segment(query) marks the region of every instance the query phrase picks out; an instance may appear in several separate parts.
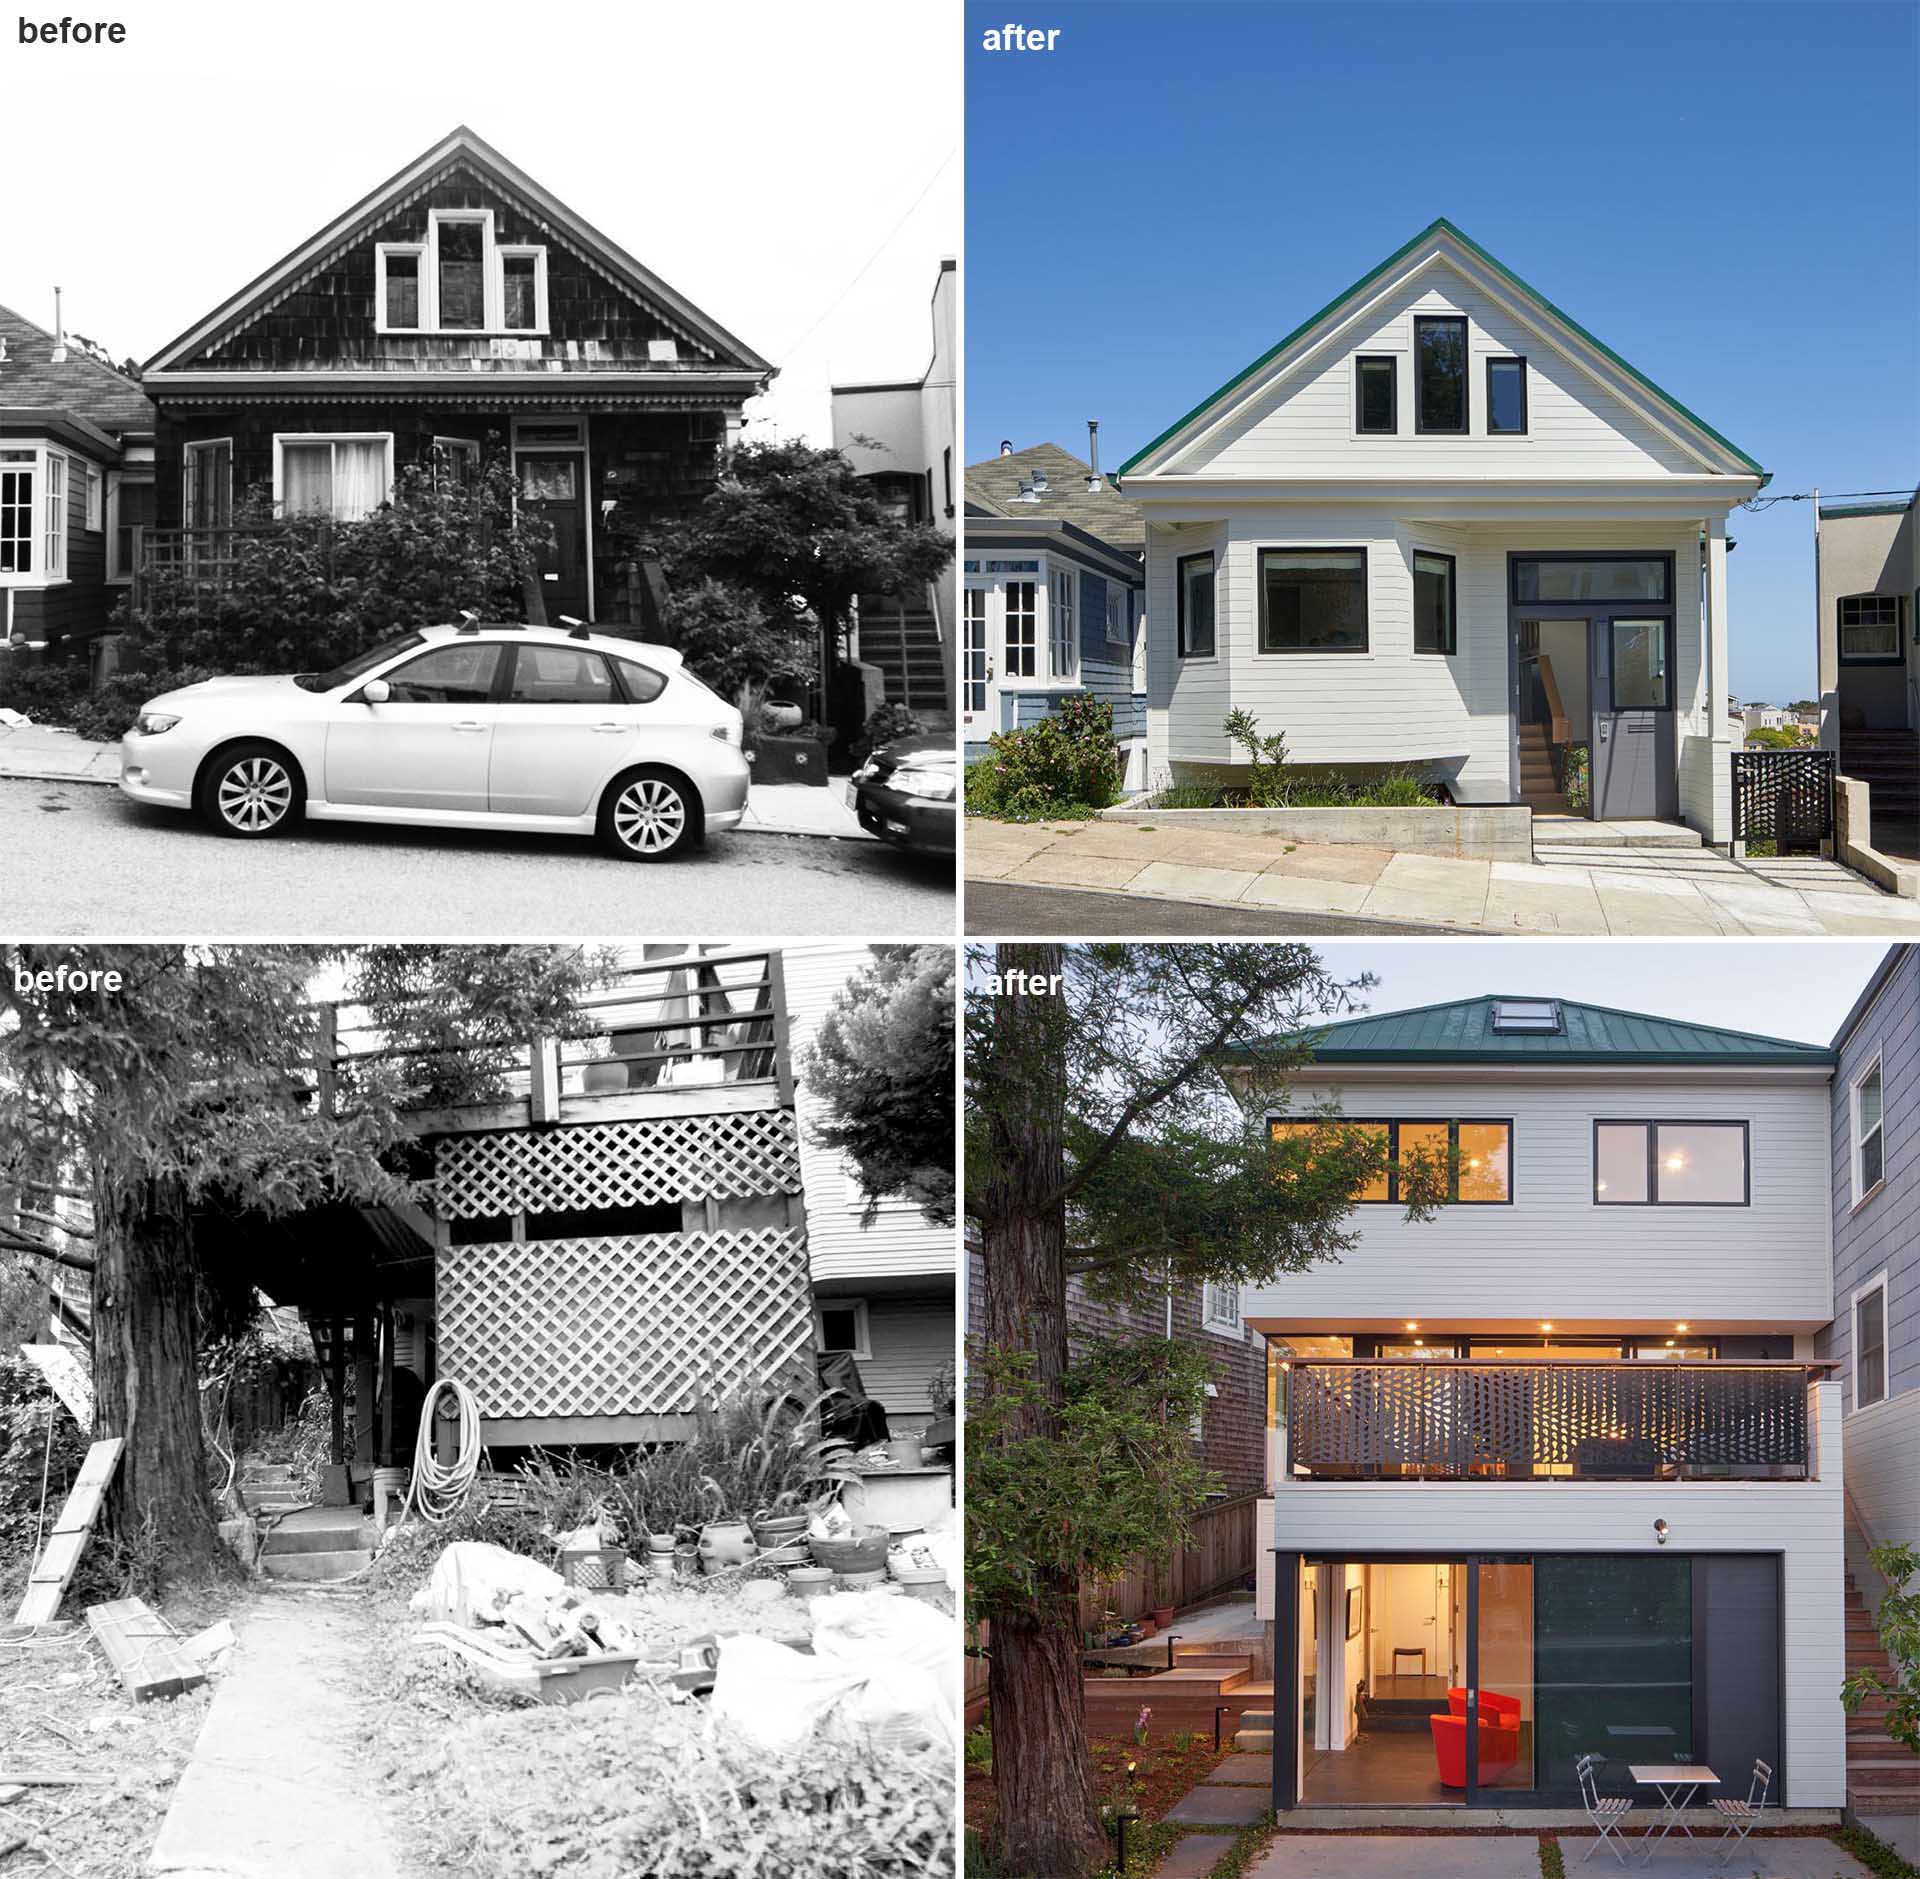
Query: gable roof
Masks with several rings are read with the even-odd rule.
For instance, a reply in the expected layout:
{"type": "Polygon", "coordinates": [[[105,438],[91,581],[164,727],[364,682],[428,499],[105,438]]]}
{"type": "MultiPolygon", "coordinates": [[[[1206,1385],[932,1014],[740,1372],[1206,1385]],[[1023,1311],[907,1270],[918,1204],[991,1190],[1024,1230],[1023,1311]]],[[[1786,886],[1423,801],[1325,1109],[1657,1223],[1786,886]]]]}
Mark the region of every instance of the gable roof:
{"type": "Polygon", "coordinates": [[[773,376],[775,368],[462,124],[285,256],[149,360],[145,369],[150,373],[182,369],[194,355],[270,304],[275,295],[365,235],[403,201],[458,167],[470,168],[506,195],[519,199],[534,215],[545,218],[620,285],[680,323],[715,351],[720,367],[773,376]]]}
{"type": "Polygon", "coordinates": [[[6,306],[0,306],[0,338],[5,339],[6,360],[0,364],[0,412],[21,410],[56,411],[77,418],[108,434],[149,433],[155,428],[155,408],[136,382],[69,344],[65,360],[56,362],[53,357],[59,343],[55,335],[6,306]]]}
{"type": "Polygon", "coordinates": [[[1358,296],[1381,281],[1436,237],[1448,238],[1520,294],[1535,314],[1545,315],[1625,374],[1663,410],[1721,448],[1765,485],[1772,474],[1564,312],[1444,217],[1437,219],[1315,313],[1124,462],[1115,474],[1120,479],[1199,419],[1206,416],[1263,369],[1338,317],[1358,296]]]}
{"type": "MultiPolygon", "coordinates": [[[[1509,996],[1539,1002],[1542,994],[1496,994],[1333,1022],[1312,1033],[1311,1060],[1322,1064],[1503,1063],[1538,1066],[1649,1063],[1661,1066],[1711,1065],[1729,1067],[1827,1066],[1834,1060],[1831,1048],[1568,1000],[1559,998],[1563,1027],[1561,1034],[1499,1033],[1492,1028],[1493,1006],[1509,996]]],[[[1223,1062],[1246,1061],[1259,1044],[1223,1051],[1223,1062]]],[[[1260,1041],[1274,1049],[1290,1040],[1275,1038],[1260,1041]]]]}
{"type": "Polygon", "coordinates": [[[1111,546],[1138,552],[1144,545],[1144,527],[1137,504],[1120,494],[1106,477],[1099,491],[1086,488],[1091,465],[1050,441],[967,466],[963,480],[967,502],[987,514],[1011,518],[1026,517],[1067,520],[1111,546]],[[1021,484],[1037,471],[1045,474],[1049,486],[1032,500],[1017,500],[1021,484]]]}

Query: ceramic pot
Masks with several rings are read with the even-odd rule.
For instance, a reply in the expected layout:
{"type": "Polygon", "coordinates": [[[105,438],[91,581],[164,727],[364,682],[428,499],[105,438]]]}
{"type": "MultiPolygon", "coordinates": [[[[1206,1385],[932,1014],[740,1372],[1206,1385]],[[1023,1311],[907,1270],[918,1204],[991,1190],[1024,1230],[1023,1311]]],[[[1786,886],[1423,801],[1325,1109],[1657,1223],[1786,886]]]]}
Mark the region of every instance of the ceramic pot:
{"type": "Polygon", "coordinates": [[[886,1583],[888,1576],[885,1567],[867,1571],[842,1572],[837,1575],[840,1588],[847,1591],[860,1591],[875,1588],[886,1583]]]}
{"type": "Polygon", "coordinates": [[[810,1541],[810,1549],[816,1563],[841,1573],[862,1573],[880,1569],[884,1572],[890,1537],[886,1527],[872,1525],[854,1529],[849,1536],[839,1539],[810,1541]]]}
{"type": "Polygon", "coordinates": [[[711,1574],[739,1567],[755,1557],[757,1550],[749,1525],[744,1519],[710,1524],[703,1529],[698,1548],[701,1571],[711,1574]]]}
{"type": "Polygon", "coordinates": [[[833,1588],[834,1574],[827,1568],[815,1566],[798,1566],[787,1573],[785,1583],[790,1595],[803,1599],[808,1599],[828,1593],[833,1588]]]}
{"type": "Polygon", "coordinates": [[[1170,1606],[1152,1608],[1149,1615],[1158,1629],[1164,1630],[1170,1627],[1174,1617],[1175,1608],[1170,1606]]]}
{"type": "Polygon", "coordinates": [[[672,1553],[655,1553],[649,1555],[649,1564],[654,1580],[667,1583],[676,1577],[676,1562],[672,1553]]]}
{"type": "Polygon", "coordinates": [[[903,1466],[916,1467],[922,1463],[922,1444],[917,1436],[889,1438],[885,1445],[886,1452],[890,1460],[903,1466]]]}
{"type": "Polygon", "coordinates": [[[648,1534],[647,1545],[649,1553],[655,1555],[671,1554],[675,1550],[676,1538],[672,1533],[656,1534],[648,1534]]]}

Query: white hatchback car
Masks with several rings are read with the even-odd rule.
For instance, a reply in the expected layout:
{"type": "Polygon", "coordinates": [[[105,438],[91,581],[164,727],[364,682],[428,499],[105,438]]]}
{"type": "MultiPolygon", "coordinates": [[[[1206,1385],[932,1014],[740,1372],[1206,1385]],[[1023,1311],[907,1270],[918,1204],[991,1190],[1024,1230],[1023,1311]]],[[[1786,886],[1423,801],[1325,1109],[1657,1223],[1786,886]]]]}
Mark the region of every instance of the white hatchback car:
{"type": "Polygon", "coordinates": [[[740,824],[751,774],[742,753],[742,715],[684,667],[679,651],[573,628],[471,623],[408,632],[324,673],[213,678],[154,698],[122,741],[121,788],[137,802],[197,810],[222,834],[256,839],[286,830],[301,818],[598,835],[615,856],[657,860],[740,824]]]}

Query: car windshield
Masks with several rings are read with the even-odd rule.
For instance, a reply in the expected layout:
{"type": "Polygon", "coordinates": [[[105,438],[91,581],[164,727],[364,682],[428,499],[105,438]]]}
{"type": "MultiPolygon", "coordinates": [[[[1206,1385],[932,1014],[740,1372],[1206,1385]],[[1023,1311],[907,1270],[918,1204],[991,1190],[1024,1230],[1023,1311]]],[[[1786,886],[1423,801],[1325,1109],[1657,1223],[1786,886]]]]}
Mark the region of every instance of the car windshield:
{"type": "Polygon", "coordinates": [[[361,653],[326,672],[309,672],[297,674],[294,681],[309,692],[323,693],[352,683],[380,664],[401,652],[425,643],[424,635],[415,632],[395,637],[361,653]]]}

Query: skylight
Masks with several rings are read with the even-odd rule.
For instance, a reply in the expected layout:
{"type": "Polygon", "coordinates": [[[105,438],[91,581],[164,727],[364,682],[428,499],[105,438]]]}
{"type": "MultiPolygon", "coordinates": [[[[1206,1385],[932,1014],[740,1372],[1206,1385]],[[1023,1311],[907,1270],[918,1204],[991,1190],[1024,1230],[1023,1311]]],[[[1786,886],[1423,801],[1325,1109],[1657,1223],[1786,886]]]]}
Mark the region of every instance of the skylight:
{"type": "Polygon", "coordinates": [[[1560,1034],[1564,1029],[1560,1002],[1552,1000],[1495,999],[1492,1011],[1492,1030],[1498,1034],[1520,1034],[1549,1035],[1560,1034]]]}

